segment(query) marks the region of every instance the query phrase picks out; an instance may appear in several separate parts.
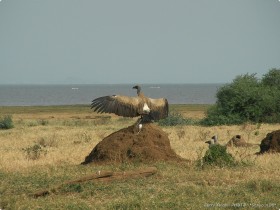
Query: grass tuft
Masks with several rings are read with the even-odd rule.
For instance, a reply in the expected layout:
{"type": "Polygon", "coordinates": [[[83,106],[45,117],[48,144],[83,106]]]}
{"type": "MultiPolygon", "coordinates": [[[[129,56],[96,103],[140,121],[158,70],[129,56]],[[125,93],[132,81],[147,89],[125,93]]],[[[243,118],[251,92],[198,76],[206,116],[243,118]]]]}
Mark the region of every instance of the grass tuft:
{"type": "Polygon", "coordinates": [[[47,153],[47,151],[41,147],[42,146],[36,143],[32,146],[27,147],[22,149],[25,154],[26,158],[30,160],[37,160],[43,155],[45,156],[47,153]]]}

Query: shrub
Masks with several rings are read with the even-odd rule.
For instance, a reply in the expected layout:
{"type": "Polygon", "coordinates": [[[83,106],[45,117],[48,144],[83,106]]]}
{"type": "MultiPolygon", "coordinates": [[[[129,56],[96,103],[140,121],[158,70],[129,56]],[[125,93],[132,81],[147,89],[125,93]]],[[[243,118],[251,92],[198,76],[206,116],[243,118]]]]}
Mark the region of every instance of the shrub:
{"type": "Polygon", "coordinates": [[[12,116],[8,115],[4,116],[1,120],[0,118],[0,129],[10,129],[14,127],[13,120],[12,121],[12,116]]]}
{"type": "Polygon", "coordinates": [[[207,117],[201,120],[200,123],[202,125],[208,126],[221,125],[227,125],[242,124],[244,120],[237,114],[232,114],[228,115],[222,114],[216,106],[216,105],[214,106],[209,108],[207,112],[207,117]]]}
{"type": "Polygon", "coordinates": [[[215,105],[207,111],[207,117],[202,122],[203,125],[241,124],[249,121],[258,123],[259,122],[280,122],[280,70],[272,69],[264,76],[262,80],[258,79],[255,74],[247,74],[236,77],[231,84],[228,84],[220,88],[217,93],[217,101],[215,105]]]}
{"type": "Polygon", "coordinates": [[[30,147],[24,148],[22,149],[26,155],[26,157],[27,159],[36,160],[40,158],[42,154],[43,155],[46,155],[47,153],[47,151],[42,148],[39,144],[35,144],[32,146],[28,146],[30,147]]]}
{"type": "Polygon", "coordinates": [[[206,152],[203,158],[202,159],[202,166],[204,165],[208,165],[221,167],[228,166],[234,166],[236,165],[236,161],[234,160],[233,156],[226,151],[226,147],[218,144],[214,145],[212,145],[206,152]]]}
{"type": "Polygon", "coordinates": [[[189,119],[184,118],[180,113],[176,112],[170,112],[167,118],[163,119],[162,119],[157,123],[161,126],[168,126],[185,125],[192,125],[198,123],[195,120],[189,119]]]}

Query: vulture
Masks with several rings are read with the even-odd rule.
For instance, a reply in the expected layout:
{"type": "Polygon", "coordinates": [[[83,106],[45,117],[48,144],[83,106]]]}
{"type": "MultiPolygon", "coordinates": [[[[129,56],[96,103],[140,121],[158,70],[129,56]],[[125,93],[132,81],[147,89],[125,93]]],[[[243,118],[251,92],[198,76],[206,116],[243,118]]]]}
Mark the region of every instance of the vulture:
{"type": "Polygon", "coordinates": [[[218,144],[218,137],[219,136],[216,135],[212,136],[211,140],[204,142],[208,144],[209,144],[209,148],[213,146],[214,145],[218,144]]]}
{"type": "Polygon", "coordinates": [[[137,97],[130,97],[126,96],[118,95],[105,96],[97,98],[92,101],[91,108],[98,113],[113,113],[119,116],[128,117],[134,117],[141,116],[141,122],[146,122],[157,121],[164,118],[168,117],[168,103],[167,99],[163,98],[154,99],[146,97],[141,90],[141,86],[137,85],[132,88],[137,90],[137,97]]]}

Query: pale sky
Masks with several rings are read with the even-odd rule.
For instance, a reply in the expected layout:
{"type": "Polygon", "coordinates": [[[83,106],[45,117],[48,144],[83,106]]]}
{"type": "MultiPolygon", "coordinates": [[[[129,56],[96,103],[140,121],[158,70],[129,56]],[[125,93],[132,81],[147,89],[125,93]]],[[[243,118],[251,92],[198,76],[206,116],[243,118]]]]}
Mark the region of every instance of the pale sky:
{"type": "Polygon", "coordinates": [[[275,0],[129,0],[0,0],[0,84],[89,84],[150,83],[154,84],[163,83],[223,83],[230,82],[238,75],[249,73],[256,73],[260,77],[272,68],[280,68],[280,1],[275,0]]]}

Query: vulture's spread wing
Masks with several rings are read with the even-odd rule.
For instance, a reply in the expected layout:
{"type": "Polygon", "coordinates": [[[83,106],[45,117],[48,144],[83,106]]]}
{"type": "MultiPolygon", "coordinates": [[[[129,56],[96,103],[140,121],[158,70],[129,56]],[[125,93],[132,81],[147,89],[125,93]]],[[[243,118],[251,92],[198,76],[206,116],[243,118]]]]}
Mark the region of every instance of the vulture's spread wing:
{"type": "Polygon", "coordinates": [[[168,114],[169,107],[167,99],[164,98],[154,99],[149,98],[149,102],[151,102],[147,105],[150,107],[151,111],[150,113],[154,120],[157,120],[165,118],[169,115],[168,114]]]}
{"type": "Polygon", "coordinates": [[[97,98],[92,101],[91,108],[95,111],[99,113],[113,113],[120,116],[129,117],[134,117],[139,116],[138,107],[139,109],[139,98],[137,97],[131,97],[116,95],[112,95],[114,96],[106,96],[97,98]]]}

